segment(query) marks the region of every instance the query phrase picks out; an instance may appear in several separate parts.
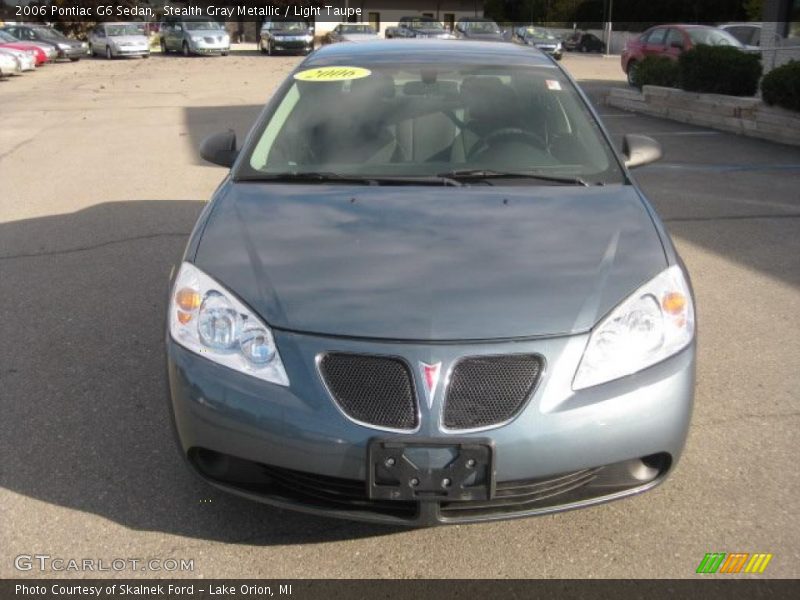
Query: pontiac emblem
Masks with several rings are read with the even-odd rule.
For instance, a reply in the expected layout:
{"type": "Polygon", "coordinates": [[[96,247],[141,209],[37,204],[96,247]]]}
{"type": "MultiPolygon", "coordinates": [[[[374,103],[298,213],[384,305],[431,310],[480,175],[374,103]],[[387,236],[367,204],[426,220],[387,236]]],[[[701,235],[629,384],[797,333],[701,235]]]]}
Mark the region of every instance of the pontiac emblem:
{"type": "Polygon", "coordinates": [[[430,364],[420,362],[419,364],[423,378],[423,380],[425,391],[425,398],[429,409],[432,408],[433,399],[439,380],[441,368],[441,362],[430,364]]]}

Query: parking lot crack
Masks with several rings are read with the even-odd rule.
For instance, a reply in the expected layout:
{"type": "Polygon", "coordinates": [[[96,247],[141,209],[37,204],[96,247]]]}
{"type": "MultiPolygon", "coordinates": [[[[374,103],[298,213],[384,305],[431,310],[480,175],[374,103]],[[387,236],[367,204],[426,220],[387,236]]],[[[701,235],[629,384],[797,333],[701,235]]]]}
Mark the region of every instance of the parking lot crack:
{"type": "Polygon", "coordinates": [[[22,253],[11,255],[0,256],[0,261],[28,258],[61,255],[94,250],[114,245],[146,240],[161,238],[178,237],[187,237],[190,232],[158,232],[160,233],[147,234],[114,240],[107,241],[73,248],[45,251],[37,252],[22,253]]]}

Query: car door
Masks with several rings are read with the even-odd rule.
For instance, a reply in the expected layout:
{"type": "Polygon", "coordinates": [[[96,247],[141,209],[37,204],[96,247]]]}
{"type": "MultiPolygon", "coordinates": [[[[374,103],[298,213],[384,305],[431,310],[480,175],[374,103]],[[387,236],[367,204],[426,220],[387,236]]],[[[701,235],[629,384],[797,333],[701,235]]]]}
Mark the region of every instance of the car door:
{"type": "Polygon", "coordinates": [[[664,46],[665,50],[663,55],[675,60],[677,60],[679,56],[687,47],[687,42],[686,37],[683,32],[675,28],[670,28],[666,34],[664,46]]]}
{"type": "Polygon", "coordinates": [[[89,37],[89,41],[93,52],[99,53],[104,52],[107,41],[106,33],[103,25],[98,25],[92,32],[89,37]]]}
{"type": "Polygon", "coordinates": [[[665,40],[668,29],[664,27],[657,27],[650,32],[646,39],[642,49],[644,56],[660,55],[666,53],[665,40]]]}

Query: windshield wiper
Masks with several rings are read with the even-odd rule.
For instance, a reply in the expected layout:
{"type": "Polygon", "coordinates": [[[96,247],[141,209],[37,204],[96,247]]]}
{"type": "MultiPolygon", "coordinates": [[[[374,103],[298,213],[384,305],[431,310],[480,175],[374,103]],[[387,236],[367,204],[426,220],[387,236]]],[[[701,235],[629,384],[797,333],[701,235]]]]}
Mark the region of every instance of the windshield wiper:
{"type": "Polygon", "coordinates": [[[591,185],[579,177],[567,177],[546,175],[536,172],[506,172],[483,169],[466,169],[462,170],[457,170],[439,174],[438,177],[451,178],[461,181],[466,180],[511,179],[531,179],[565,185],[572,185],[587,186],[591,185]]]}
{"type": "Polygon", "coordinates": [[[412,176],[354,175],[331,172],[288,172],[284,173],[266,173],[253,176],[245,176],[239,179],[243,181],[292,181],[354,183],[368,185],[435,185],[459,187],[465,185],[456,179],[442,175],[430,176],[412,176]]]}

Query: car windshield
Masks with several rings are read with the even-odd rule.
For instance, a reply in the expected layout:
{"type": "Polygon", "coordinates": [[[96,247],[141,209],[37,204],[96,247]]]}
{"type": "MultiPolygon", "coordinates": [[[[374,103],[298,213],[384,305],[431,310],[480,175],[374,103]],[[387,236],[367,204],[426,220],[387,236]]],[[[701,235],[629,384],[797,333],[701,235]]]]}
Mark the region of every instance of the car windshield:
{"type": "Polygon", "coordinates": [[[528,36],[540,39],[554,40],[555,36],[548,30],[543,28],[533,27],[528,27],[525,31],[528,36]]]}
{"type": "Polygon", "coordinates": [[[272,25],[272,29],[282,31],[305,31],[307,28],[307,24],[300,22],[274,22],[272,25]]]}
{"type": "Polygon", "coordinates": [[[46,38],[57,39],[68,39],[62,33],[54,29],[48,28],[36,28],[35,31],[41,36],[46,38]]]}
{"type": "Polygon", "coordinates": [[[689,36],[693,44],[702,44],[714,46],[733,46],[739,48],[744,47],[736,38],[729,33],[723,30],[714,28],[689,28],[685,31],[689,36]]]}
{"type": "Polygon", "coordinates": [[[218,30],[222,28],[220,24],[216,22],[212,21],[188,21],[183,23],[187,31],[208,30],[218,30]]]}
{"type": "Polygon", "coordinates": [[[369,25],[353,24],[349,24],[340,26],[340,32],[344,34],[374,34],[375,30],[369,25]]]}
{"type": "Polygon", "coordinates": [[[13,36],[4,31],[0,31],[0,41],[6,42],[7,43],[11,43],[18,42],[19,40],[13,36]]]}
{"type": "Polygon", "coordinates": [[[463,29],[476,33],[499,33],[499,26],[493,21],[466,21],[462,23],[463,29]]]}
{"type": "Polygon", "coordinates": [[[258,127],[236,172],[239,179],[265,179],[280,174],[322,174],[342,176],[434,177],[458,172],[535,173],[602,183],[622,181],[620,168],[598,125],[570,81],[556,69],[546,66],[522,67],[413,66],[392,67],[381,65],[368,68],[332,67],[302,71],[285,83],[275,110],[258,127]]]}
{"type": "Polygon", "coordinates": [[[410,27],[414,28],[436,30],[444,30],[444,26],[439,22],[433,19],[415,19],[410,22],[410,27]]]}
{"type": "Polygon", "coordinates": [[[107,35],[114,37],[115,36],[129,36],[144,35],[144,27],[145,26],[131,23],[108,25],[106,27],[107,35]]]}

